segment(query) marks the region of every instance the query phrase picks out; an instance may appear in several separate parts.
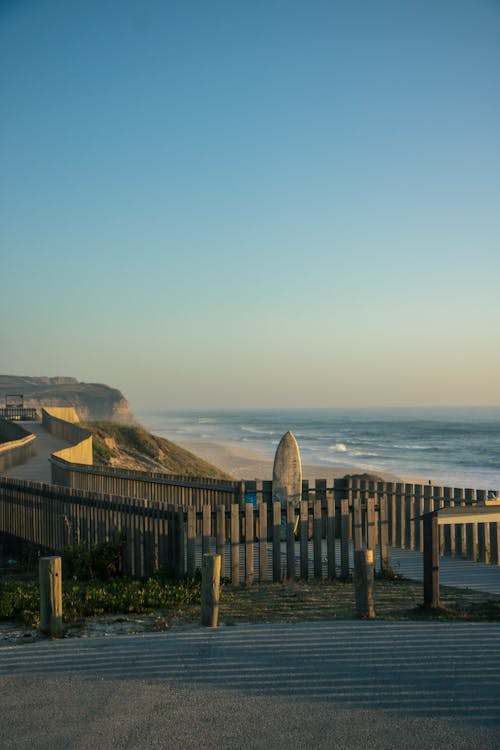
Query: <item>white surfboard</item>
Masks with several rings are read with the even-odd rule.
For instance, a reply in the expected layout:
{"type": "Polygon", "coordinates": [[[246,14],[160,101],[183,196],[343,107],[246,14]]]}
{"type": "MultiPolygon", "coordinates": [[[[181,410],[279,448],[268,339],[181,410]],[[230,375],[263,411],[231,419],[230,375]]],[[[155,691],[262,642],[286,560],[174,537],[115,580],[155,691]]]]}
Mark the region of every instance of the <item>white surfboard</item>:
{"type": "Polygon", "coordinates": [[[275,454],[273,470],[273,482],[272,487],[273,501],[279,500],[284,507],[288,501],[293,501],[295,505],[299,504],[302,494],[302,468],[299,448],[295,437],[292,432],[288,431],[281,439],[275,454]]]}

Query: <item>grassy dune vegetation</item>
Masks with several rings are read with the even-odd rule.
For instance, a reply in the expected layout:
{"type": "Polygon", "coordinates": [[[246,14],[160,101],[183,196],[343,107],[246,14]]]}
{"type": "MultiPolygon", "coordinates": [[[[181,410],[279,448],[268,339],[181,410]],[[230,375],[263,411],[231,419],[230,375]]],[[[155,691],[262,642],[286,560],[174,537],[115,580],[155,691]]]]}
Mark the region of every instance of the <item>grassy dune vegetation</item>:
{"type": "Polygon", "coordinates": [[[232,478],[218,468],[178,445],[166,439],[152,434],[139,424],[126,424],[108,421],[93,421],[81,424],[93,434],[94,460],[95,465],[127,468],[144,471],[154,471],[174,474],[227,479],[232,478]]]}

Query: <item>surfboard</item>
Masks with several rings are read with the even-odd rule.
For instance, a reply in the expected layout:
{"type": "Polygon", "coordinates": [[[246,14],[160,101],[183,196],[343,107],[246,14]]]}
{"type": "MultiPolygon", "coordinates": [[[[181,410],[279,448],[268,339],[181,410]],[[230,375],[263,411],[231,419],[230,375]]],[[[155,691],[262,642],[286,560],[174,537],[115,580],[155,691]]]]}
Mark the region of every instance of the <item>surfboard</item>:
{"type": "Polygon", "coordinates": [[[295,436],[289,431],[282,436],[274,458],[272,487],[273,501],[279,500],[284,507],[290,499],[296,506],[300,502],[302,491],[302,468],[299,448],[295,436]]]}

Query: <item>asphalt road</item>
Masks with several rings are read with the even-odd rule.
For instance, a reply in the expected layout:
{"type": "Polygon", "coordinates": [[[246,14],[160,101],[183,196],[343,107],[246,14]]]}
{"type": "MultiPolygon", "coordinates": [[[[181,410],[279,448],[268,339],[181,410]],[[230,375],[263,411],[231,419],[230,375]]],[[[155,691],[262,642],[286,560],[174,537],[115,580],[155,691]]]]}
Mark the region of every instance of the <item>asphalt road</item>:
{"type": "Polygon", "coordinates": [[[141,636],[50,641],[0,648],[0,748],[5,749],[105,748],[342,748],[370,750],[394,748],[476,749],[500,747],[500,624],[456,623],[324,622],[311,624],[242,626],[214,630],[193,629],[141,636]]]}

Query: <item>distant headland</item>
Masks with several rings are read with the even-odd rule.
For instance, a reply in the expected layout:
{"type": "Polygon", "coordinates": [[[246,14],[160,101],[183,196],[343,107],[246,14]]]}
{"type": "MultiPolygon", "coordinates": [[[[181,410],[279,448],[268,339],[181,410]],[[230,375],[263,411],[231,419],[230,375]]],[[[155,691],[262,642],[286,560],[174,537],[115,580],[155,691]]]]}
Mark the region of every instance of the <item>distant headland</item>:
{"type": "Polygon", "coordinates": [[[128,402],[119,390],[103,384],[79,382],[76,378],[63,376],[48,377],[44,376],[28,376],[0,375],[0,398],[2,402],[7,394],[23,394],[25,406],[39,409],[43,406],[70,406],[75,408],[81,420],[109,420],[127,422],[132,420],[132,416],[128,402]]]}

